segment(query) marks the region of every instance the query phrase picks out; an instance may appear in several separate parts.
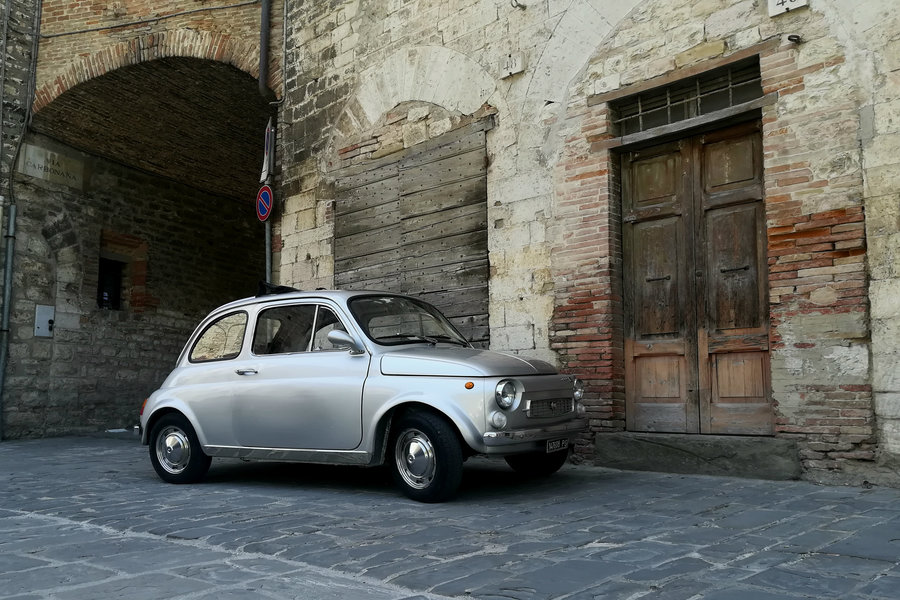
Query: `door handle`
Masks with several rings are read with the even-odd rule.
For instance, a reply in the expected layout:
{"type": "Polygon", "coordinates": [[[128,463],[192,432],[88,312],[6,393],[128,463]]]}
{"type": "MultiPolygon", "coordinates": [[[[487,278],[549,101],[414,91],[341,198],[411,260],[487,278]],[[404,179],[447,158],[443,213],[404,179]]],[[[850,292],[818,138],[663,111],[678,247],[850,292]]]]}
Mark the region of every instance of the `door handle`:
{"type": "Polygon", "coordinates": [[[246,376],[254,375],[259,374],[257,370],[250,368],[246,368],[248,369],[238,369],[235,371],[237,375],[246,376]]]}
{"type": "Polygon", "coordinates": [[[720,273],[725,273],[749,270],[750,266],[749,264],[738,267],[728,268],[722,268],[720,269],[720,273]]]}

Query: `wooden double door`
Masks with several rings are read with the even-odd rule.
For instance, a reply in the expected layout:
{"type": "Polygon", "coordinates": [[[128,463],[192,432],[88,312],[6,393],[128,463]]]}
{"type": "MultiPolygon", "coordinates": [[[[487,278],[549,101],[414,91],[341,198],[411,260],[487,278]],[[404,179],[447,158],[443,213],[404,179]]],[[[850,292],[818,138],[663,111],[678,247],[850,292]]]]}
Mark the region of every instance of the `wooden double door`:
{"type": "Polygon", "coordinates": [[[748,123],[628,153],[622,156],[626,383],[626,424],[629,431],[761,435],[773,434],[773,412],[770,395],[766,252],[761,140],[758,122],[748,123]]]}

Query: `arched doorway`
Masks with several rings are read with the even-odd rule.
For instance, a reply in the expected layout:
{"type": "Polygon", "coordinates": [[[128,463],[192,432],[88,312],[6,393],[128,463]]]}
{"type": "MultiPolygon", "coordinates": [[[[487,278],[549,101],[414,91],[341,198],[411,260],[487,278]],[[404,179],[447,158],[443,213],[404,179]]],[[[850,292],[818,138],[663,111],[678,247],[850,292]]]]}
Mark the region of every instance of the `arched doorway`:
{"type": "Polygon", "coordinates": [[[20,208],[19,236],[24,240],[17,253],[18,284],[15,290],[17,313],[11,355],[28,359],[11,361],[7,375],[8,411],[5,437],[32,437],[131,425],[136,420],[141,400],[162,382],[197,319],[215,305],[254,293],[258,280],[264,277],[264,231],[255,214],[254,202],[262,163],[264,130],[272,109],[269,98],[260,97],[256,78],[230,65],[207,59],[165,57],[115,69],[71,87],[37,110],[18,164],[17,197],[20,208]],[[38,333],[38,316],[50,312],[54,326],[38,333]]]}

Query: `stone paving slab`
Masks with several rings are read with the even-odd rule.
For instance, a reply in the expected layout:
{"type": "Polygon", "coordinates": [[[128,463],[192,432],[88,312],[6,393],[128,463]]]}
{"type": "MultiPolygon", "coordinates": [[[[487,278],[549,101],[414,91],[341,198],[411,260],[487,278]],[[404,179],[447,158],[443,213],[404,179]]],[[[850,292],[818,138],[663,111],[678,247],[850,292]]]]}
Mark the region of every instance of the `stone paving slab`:
{"type": "Polygon", "coordinates": [[[157,480],[144,448],[134,438],[78,437],[0,443],[0,599],[179,598],[205,600],[304,598],[313,600],[477,598],[487,600],[582,600],[608,598],[658,600],[836,598],[842,600],[896,600],[900,586],[900,489],[827,487],[814,484],[623,471],[568,465],[550,479],[524,480],[500,462],[477,459],[467,462],[462,489],[454,501],[438,505],[415,504],[395,491],[385,470],[215,460],[206,481],[192,486],[173,486],[157,480]]]}

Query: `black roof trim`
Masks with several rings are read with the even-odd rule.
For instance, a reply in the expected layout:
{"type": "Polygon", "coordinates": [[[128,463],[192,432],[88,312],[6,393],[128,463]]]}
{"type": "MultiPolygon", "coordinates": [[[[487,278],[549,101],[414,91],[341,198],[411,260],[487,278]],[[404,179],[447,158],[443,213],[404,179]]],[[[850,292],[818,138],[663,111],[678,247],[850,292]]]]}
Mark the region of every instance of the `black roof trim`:
{"type": "Polygon", "coordinates": [[[298,292],[302,291],[302,290],[288,286],[274,284],[264,281],[260,281],[258,287],[256,297],[260,297],[270,295],[298,292]]]}

